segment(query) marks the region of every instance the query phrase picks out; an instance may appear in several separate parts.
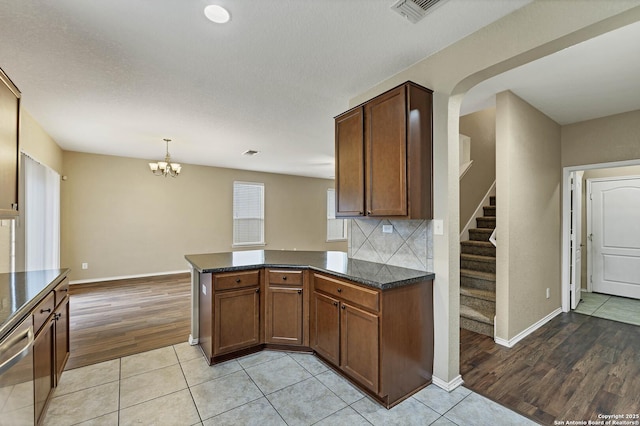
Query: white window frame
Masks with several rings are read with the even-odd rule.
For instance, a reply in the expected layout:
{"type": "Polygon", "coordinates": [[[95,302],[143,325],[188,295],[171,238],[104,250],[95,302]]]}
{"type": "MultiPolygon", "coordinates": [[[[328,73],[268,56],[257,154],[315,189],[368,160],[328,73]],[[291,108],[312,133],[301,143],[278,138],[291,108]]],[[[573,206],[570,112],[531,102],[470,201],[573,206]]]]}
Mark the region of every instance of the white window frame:
{"type": "Polygon", "coordinates": [[[327,242],[347,241],[347,219],[340,219],[336,218],[335,213],[335,202],[336,198],[335,189],[329,188],[327,191],[327,242]],[[340,228],[339,223],[342,222],[342,231],[341,235],[332,232],[340,228]]]}
{"type": "MultiPolygon", "coordinates": [[[[233,237],[232,247],[265,246],[264,231],[265,217],[264,213],[265,195],[264,183],[250,182],[234,181],[232,195],[233,199],[232,203],[233,237]],[[237,210],[242,206],[238,206],[236,198],[236,190],[242,186],[247,188],[260,189],[260,193],[259,200],[251,200],[254,202],[260,202],[258,207],[256,210],[254,205],[254,212],[250,213],[258,213],[255,217],[248,216],[238,217],[241,212],[237,210]],[[240,224],[239,219],[249,219],[258,220],[260,224],[260,228],[256,236],[255,241],[246,241],[246,238],[240,238],[243,232],[245,233],[250,232],[239,226],[240,224]]],[[[249,213],[247,211],[245,215],[249,213]]]]}

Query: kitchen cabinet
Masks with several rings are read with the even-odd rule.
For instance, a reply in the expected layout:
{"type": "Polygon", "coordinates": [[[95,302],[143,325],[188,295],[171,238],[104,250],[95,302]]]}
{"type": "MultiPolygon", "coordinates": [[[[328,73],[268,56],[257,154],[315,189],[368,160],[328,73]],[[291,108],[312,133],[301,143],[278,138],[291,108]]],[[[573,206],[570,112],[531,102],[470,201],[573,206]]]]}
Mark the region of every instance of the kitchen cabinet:
{"type": "Polygon", "coordinates": [[[0,217],[13,217],[18,215],[18,173],[20,154],[18,142],[19,134],[20,92],[4,72],[0,68],[0,217]]]}
{"type": "Polygon", "coordinates": [[[336,117],[335,123],[336,187],[336,217],[381,217],[415,219],[432,219],[432,91],[414,83],[407,82],[376,97],[336,117]]]}
{"type": "Polygon", "coordinates": [[[70,354],[69,314],[70,299],[68,294],[69,290],[69,281],[66,277],[54,290],[54,298],[56,306],[54,313],[55,327],[55,381],[56,387],[59,382],[70,354]]]}
{"type": "Polygon", "coordinates": [[[430,283],[422,282],[384,290],[373,289],[321,273],[312,273],[311,280],[310,347],[323,359],[388,408],[403,400],[408,395],[430,384],[433,362],[433,297],[430,283]]]}
{"type": "Polygon", "coordinates": [[[200,336],[199,343],[210,364],[224,359],[224,355],[257,347],[262,343],[260,338],[261,332],[260,312],[261,308],[261,297],[260,270],[214,274],[205,274],[201,277],[200,312],[199,316],[200,328],[200,336]]]}
{"type": "Polygon", "coordinates": [[[268,283],[266,290],[265,323],[265,344],[302,345],[304,340],[303,326],[304,314],[304,299],[305,291],[303,270],[267,270],[268,283]]]}
{"type": "Polygon", "coordinates": [[[35,337],[33,349],[35,421],[38,425],[43,421],[47,406],[54,388],[56,379],[55,362],[55,321],[53,313],[54,307],[54,295],[51,291],[36,307],[33,311],[33,317],[35,337]]]}
{"type": "Polygon", "coordinates": [[[378,355],[379,351],[378,336],[378,321],[379,291],[361,287],[330,277],[314,273],[314,310],[311,327],[312,332],[311,347],[322,355],[328,355],[326,359],[337,366],[345,373],[376,394],[378,390],[378,355]]]}
{"type": "Polygon", "coordinates": [[[310,340],[311,348],[334,365],[338,366],[340,362],[340,302],[336,299],[314,291],[312,296],[310,334],[311,332],[310,340]]]}

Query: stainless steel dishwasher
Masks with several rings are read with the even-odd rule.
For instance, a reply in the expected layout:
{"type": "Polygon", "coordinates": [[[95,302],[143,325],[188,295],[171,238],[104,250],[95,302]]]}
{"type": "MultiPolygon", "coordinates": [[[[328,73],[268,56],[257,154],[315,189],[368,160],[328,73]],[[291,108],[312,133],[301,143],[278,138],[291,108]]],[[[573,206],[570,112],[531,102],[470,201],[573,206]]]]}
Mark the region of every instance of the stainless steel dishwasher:
{"type": "Polygon", "coordinates": [[[34,425],[34,385],[33,348],[34,334],[31,314],[24,321],[17,326],[5,337],[0,340],[0,426],[13,426],[34,425]]]}

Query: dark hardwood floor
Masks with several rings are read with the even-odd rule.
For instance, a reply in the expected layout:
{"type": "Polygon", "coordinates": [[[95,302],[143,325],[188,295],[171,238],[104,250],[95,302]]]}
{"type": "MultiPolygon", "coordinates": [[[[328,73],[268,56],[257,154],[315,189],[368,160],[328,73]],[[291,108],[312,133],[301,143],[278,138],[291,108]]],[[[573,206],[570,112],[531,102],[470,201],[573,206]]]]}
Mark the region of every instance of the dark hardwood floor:
{"type": "Polygon", "coordinates": [[[496,344],[492,338],[465,330],[461,330],[461,373],[466,387],[546,425],[553,425],[555,421],[599,421],[598,414],[640,415],[640,327],[571,312],[560,315],[510,349],[496,344]]]}
{"type": "Polygon", "coordinates": [[[76,285],[70,286],[70,357],[66,366],[67,370],[187,341],[190,330],[190,274],[181,274],[76,285]]]}

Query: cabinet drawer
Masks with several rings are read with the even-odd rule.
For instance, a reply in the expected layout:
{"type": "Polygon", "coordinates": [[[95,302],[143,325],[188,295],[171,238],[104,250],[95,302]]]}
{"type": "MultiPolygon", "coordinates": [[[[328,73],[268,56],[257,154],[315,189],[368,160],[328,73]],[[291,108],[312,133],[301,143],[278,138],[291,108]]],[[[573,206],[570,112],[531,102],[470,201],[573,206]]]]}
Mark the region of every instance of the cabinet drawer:
{"type": "Polygon", "coordinates": [[[379,311],[379,291],[369,289],[331,278],[320,275],[314,274],[314,284],[315,290],[331,295],[373,311],[379,311]]]}
{"type": "Polygon", "coordinates": [[[214,290],[224,290],[248,287],[259,285],[259,269],[254,271],[237,272],[218,274],[214,275],[214,290]]]}
{"type": "Polygon", "coordinates": [[[46,321],[48,317],[52,314],[55,307],[55,303],[54,292],[52,291],[37,305],[33,312],[34,331],[37,333],[42,326],[46,321]]]}
{"type": "Polygon", "coordinates": [[[295,285],[297,286],[302,285],[303,279],[303,271],[281,270],[269,270],[269,284],[288,285],[295,285]]]}
{"type": "Polygon", "coordinates": [[[55,306],[58,306],[64,299],[69,293],[69,282],[68,278],[66,278],[61,282],[54,288],[55,302],[55,306]]]}

